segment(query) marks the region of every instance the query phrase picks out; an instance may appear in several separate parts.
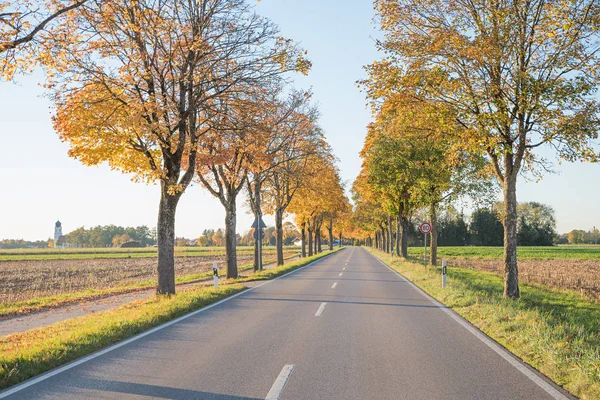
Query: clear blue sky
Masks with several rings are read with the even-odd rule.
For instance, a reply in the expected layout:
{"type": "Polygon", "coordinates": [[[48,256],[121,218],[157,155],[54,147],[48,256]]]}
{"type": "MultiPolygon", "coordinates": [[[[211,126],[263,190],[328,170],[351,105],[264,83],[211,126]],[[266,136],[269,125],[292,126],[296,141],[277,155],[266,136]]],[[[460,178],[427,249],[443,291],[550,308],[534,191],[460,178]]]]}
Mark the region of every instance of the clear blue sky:
{"type": "MultiPolygon", "coordinates": [[[[132,183],[129,178],[104,166],[95,168],[85,167],[67,156],[67,146],[59,141],[51,126],[49,102],[42,97],[43,91],[39,86],[43,77],[40,73],[20,78],[18,84],[0,82],[0,178],[2,185],[0,196],[0,238],[46,239],[52,235],[54,223],[60,217],[66,233],[80,226],[115,224],[127,226],[155,225],[159,194],[158,187],[132,183]]],[[[300,42],[308,50],[314,68],[308,77],[297,79],[297,87],[312,88],[322,113],[321,123],[340,163],[343,179],[351,182],[360,170],[359,154],[370,117],[363,95],[357,88],[355,82],[364,76],[362,66],[377,59],[373,38],[377,34],[373,22],[372,0],[262,0],[257,7],[258,12],[270,18],[279,25],[284,35],[300,42]]],[[[576,228],[587,229],[600,225],[599,189],[598,180],[600,165],[566,164],[556,168],[562,173],[546,177],[539,183],[521,181],[518,190],[519,201],[538,201],[549,204],[556,209],[559,233],[576,228]]],[[[178,236],[197,237],[203,229],[224,227],[224,214],[221,204],[196,184],[185,193],[178,208],[176,230],[178,236]]],[[[240,202],[238,221],[238,232],[248,231],[252,219],[240,202]]],[[[268,224],[272,224],[272,218],[265,218],[268,224]]]]}

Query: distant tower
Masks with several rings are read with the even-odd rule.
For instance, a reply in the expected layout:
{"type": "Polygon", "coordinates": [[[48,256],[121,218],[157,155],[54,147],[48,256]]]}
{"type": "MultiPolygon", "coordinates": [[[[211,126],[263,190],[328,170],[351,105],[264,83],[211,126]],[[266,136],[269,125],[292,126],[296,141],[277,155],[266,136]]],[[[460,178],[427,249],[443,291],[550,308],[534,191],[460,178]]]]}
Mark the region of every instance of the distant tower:
{"type": "Polygon", "coordinates": [[[62,235],[62,225],[60,221],[57,221],[55,224],[54,237],[54,241],[55,247],[62,235]]]}

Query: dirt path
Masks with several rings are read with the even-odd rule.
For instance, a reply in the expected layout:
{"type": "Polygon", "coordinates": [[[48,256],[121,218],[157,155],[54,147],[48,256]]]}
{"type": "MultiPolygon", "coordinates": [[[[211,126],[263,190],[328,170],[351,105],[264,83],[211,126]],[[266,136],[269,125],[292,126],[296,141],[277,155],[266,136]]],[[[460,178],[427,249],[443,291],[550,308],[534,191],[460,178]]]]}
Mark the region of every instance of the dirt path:
{"type": "MultiPolygon", "coordinates": [[[[149,298],[155,294],[155,288],[131,293],[121,294],[83,302],[66,306],[0,320],[0,337],[22,332],[41,327],[47,326],[52,324],[70,319],[108,310],[130,302],[149,298]]],[[[212,277],[211,279],[185,284],[177,285],[178,290],[199,285],[213,282],[212,277]]],[[[264,269],[273,268],[277,264],[270,264],[263,267],[264,269]]],[[[243,271],[241,275],[246,275],[252,272],[252,270],[243,271]]],[[[287,258],[286,261],[294,260],[298,257],[287,258]]],[[[252,282],[248,282],[246,286],[252,286],[252,282]]]]}

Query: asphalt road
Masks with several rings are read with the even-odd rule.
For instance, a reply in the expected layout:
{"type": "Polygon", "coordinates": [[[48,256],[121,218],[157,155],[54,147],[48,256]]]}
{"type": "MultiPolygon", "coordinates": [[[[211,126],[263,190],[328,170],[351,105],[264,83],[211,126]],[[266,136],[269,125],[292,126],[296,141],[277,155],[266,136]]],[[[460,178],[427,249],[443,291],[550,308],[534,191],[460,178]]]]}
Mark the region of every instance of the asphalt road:
{"type": "Polygon", "coordinates": [[[479,334],[475,333],[449,311],[441,308],[404,279],[389,269],[363,249],[349,248],[280,279],[265,284],[172,325],[33,384],[26,386],[7,398],[22,399],[146,399],[150,398],[226,400],[241,399],[467,399],[551,399],[564,398],[554,386],[479,334]]]}

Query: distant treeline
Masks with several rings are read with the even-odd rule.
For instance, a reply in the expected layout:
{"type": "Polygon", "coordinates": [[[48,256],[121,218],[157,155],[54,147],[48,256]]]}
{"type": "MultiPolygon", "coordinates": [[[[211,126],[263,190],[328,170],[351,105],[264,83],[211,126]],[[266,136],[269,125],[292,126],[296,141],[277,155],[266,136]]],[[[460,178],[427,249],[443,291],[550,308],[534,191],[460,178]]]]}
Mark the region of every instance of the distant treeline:
{"type": "Polygon", "coordinates": [[[0,241],[0,249],[11,249],[34,248],[44,248],[48,247],[48,242],[40,240],[41,241],[30,241],[19,239],[5,239],[0,241]]]}
{"type": "Polygon", "coordinates": [[[131,241],[139,242],[143,246],[153,246],[156,242],[156,232],[154,228],[150,228],[146,226],[132,227],[126,227],[110,225],[104,226],[96,226],[89,229],[81,227],[71,232],[66,235],[66,241],[70,246],[81,247],[117,247],[126,242],[131,241]]]}
{"type": "MultiPolygon", "coordinates": [[[[194,240],[182,238],[177,238],[177,246],[184,246],[188,245],[205,247],[210,246],[225,246],[225,232],[221,229],[206,229],[198,239],[194,240]]],[[[291,245],[300,238],[300,233],[292,222],[287,221],[283,223],[283,245],[287,246],[291,245]]],[[[244,246],[254,246],[254,230],[250,230],[243,235],[236,234],[236,239],[237,245],[244,246]]],[[[265,234],[263,241],[263,245],[276,245],[276,227],[268,227],[263,230],[265,234]]]]}
{"type": "MultiPolygon", "coordinates": [[[[501,220],[501,207],[497,204],[495,207],[478,209],[473,213],[468,222],[462,214],[447,212],[442,214],[438,221],[438,230],[439,234],[438,241],[438,246],[503,246],[504,229],[501,220]]],[[[559,238],[556,232],[556,224],[554,211],[550,206],[535,202],[518,204],[518,246],[550,246],[558,242],[559,238]]],[[[418,222],[409,226],[409,245],[423,245],[423,236],[418,230],[418,222]]]]}

